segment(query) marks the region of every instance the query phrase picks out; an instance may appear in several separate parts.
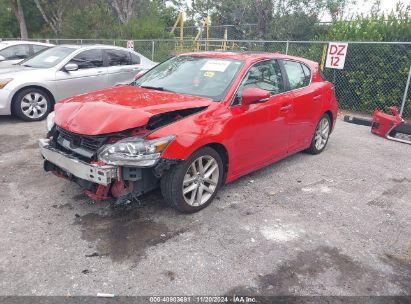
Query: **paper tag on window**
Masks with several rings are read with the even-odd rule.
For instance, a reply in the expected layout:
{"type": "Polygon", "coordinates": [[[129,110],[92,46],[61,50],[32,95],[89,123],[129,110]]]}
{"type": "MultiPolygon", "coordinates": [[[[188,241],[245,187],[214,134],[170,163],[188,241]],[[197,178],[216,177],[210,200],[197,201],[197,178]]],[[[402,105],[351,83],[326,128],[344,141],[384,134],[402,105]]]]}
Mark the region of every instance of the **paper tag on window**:
{"type": "Polygon", "coordinates": [[[230,61],[214,60],[210,60],[205,63],[205,65],[200,69],[206,71],[224,72],[230,64],[231,63],[230,61]]]}
{"type": "Polygon", "coordinates": [[[57,56],[51,56],[47,57],[45,60],[44,58],[44,62],[51,63],[55,62],[59,57],[57,56]]]}

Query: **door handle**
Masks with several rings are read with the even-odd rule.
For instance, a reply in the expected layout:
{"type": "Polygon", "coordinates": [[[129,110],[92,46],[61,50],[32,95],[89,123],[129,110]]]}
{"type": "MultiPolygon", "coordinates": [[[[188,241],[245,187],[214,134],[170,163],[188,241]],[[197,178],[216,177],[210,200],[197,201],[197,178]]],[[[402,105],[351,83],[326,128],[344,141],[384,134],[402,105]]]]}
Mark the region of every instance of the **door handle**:
{"type": "Polygon", "coordinates": [[[289,111],[292,107],[292,105],[291,104],[287,104],[289,105],[282,106],[280,109],[281,112],[285,112],[289,111]]]}
{"type": "Polygon", "coordinates": [[[97,71],[98,74],[102,74],[104,71],[97,71]]]}
{"type": "Polygon", "coordinates": [[[321,97],[321,95],[316,95],[318,96],[313,97],[314,102],[315,101],[319,101],[321,97]]]}
{"type": "Polygon", "coordinates": [[[126,72],[131,72],[134,70],[132,69],[123,68],[122,70],[121,68],[121,71],[126,72]]]}

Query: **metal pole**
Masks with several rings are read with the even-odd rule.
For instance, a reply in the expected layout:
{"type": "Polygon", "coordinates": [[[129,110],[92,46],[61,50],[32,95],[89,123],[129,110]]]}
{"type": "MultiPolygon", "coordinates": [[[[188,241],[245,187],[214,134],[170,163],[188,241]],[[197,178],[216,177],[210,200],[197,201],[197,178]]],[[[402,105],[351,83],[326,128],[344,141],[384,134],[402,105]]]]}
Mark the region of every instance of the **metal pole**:
{"type": "Polygon", "coordinates": [[[408,77],[405,89],[403,98],[400,112],[400,116],[402,116],[404,109],[407,97],[409,87],[411,78],[411,64],[410,66],[408,76],[408,77]]]}
{"type": "Polygon", "coordinates": [[[289,43],[288,39],[286,42],[286,55],[288,55],[289,43]]]}
{"type": "Polygon", "coordinates": [[[155,47],[155,42],[153,39],[152,44],[152,52],[151,57],[152,61],[154,61],[154,57],[155,47]]]}

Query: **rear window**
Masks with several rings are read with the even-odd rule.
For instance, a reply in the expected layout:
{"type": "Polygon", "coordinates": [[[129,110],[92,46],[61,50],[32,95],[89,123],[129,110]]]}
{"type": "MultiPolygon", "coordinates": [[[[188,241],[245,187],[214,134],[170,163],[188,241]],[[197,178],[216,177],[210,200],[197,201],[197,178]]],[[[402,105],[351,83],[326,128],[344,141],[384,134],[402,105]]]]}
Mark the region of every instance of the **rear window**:
{"type": "Polygon", "coordinates": [[[291,90],[301,88],[309,85],[310,83],[311,77],[311,73],[308,67],[300,62],[288,60],[282,60],[283,64],[287,74],[291,90]]]}
{"type": "Polygon", "coordinates": [[[130,53],[131,55],[132,64],[134,65],[136,64],[140,64],[141,61],[139,56],[133,53],[130,53]]]}
{"type": "Polygon", "coordinates": [[[118,50],[106,50],[107,55],[108,59],[108,65],[111,66],[131,65],[131,60],[130,53],[126,51],[118,50]]]}

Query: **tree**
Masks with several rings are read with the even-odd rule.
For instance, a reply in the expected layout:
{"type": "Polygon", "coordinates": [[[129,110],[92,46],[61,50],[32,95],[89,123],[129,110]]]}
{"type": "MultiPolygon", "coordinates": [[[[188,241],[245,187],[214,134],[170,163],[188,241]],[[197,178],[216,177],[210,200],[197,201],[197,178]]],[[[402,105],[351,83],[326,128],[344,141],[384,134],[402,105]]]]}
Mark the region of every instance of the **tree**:
{"type": "Polygon", "coordinates": [[[19,24],[20,30],[20,34],[22,39],[26,39],[28,38],[28,34],[27,29],[26,22],[23,9],[21,2],[21,0],[11,0],[11,3],[13,11],[19,24]]]}
{"type": "Polygon", "coordinates": [[[112,6],[116,13],[119,20],[122,24],[127,24],[131,19],[134,15],[134,8],[135,0],[109,0],[109,4],[112,6]]]}
{"type": "Polygon", "coordinates": [[[34,0],[34,1],[42,16],[45,21],[50,27],[53,31],[56,37],[59,37],[62,31],[63,23],[63,19],[66,7],[70,4],[71,0],[34,0]]]}

